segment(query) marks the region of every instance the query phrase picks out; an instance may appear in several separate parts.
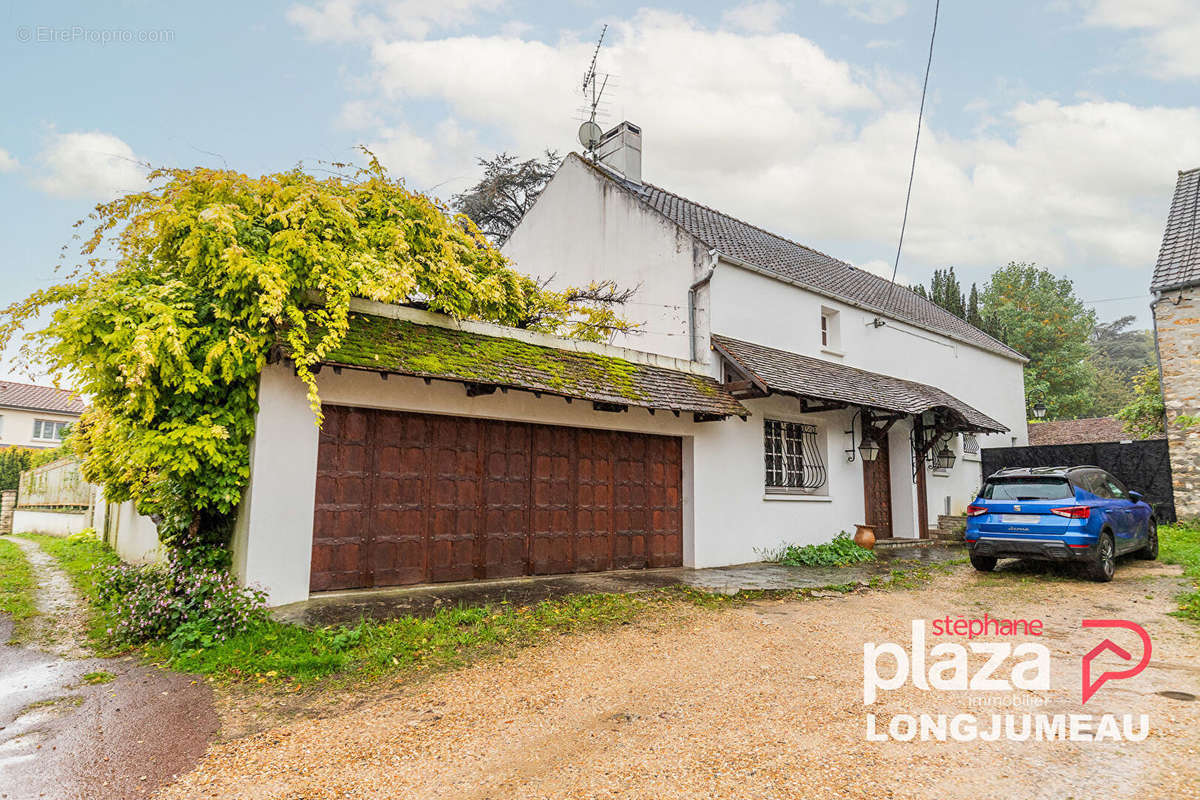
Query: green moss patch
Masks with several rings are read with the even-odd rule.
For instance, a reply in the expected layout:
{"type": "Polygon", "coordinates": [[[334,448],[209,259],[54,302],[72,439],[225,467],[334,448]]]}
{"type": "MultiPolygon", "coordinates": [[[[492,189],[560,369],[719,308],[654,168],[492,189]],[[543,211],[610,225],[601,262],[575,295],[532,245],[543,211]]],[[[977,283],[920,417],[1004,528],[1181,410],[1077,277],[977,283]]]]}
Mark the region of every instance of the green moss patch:
{"type": "Polygon", "coordinates": [[[340,346],[323,358],[325,363],[419,376],[440,378],[533,390],[573,397],[638,406],[721,414],[745,414],[743,407],[710,379],[672,370],[638,364],[616,357],[554,348],[511,339],[356,313],[340,346]]]}

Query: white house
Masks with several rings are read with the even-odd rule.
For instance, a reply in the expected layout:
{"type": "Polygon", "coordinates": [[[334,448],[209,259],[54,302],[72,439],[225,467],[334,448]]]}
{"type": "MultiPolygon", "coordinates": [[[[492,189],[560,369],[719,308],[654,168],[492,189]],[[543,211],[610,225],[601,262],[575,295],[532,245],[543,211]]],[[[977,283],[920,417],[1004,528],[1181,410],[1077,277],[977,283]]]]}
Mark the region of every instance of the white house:
{"type": "Polygon", "coordinates": [[[265,586],[274,605],[297,601],[316,591],[514,576],[679,565],[703,567],[753,561],[779,544],[820,542],[866,521],[882,536],[920,538],[939,513],[962,511],[980,483],[979,444],[1026,444],[1022,356],[903,287],[641,181],[641,131],[625,122],[605,136],[599,163],[570,155],[503,249],[519,269],[565,285],[605,279],[640,288],[626,312],[642,329],[611,345],[594,345],[365,301],[355,301],[350,334],[317,375],[325,422],[319,430],[285,351],[263,372],[249,483],[234,536],[235,567],[244,581],[265,586]]]}
{"type": "Polygon", "coordinates": [[[30,448],[47,448],[56,447],[60,444],[68,427],[77,421],[86,407],[80,396],[72,392],[51,387],[0,380],[0,446],[18,446],[30,448]]]}

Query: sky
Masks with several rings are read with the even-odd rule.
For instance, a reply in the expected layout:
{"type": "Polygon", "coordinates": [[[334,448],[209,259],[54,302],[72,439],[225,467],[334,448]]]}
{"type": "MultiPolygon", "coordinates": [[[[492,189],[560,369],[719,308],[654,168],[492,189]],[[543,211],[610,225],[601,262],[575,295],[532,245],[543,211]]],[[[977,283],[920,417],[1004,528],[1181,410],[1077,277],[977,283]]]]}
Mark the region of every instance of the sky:
{"type": "MultiPolygon", "coordinates": [[[[74,253],[72,224],[99,202],[144,185],[145,166],[224,166],[254,175],[353,158],[364,144],[411,187],[447,199],[477,178],[476,158],[504,151],[524,156],[575,149],[582,105],[580,84],[602,26],[609,25],[597,67],[610,78],[599,120],[605,128],[626,118],[643,128],[643,179],[873,271],[891,275],[934,11],[934,0],[764,0],[739,3],[476,0],[314,0],[246,3],[6,2],[0,17],[4,115],[0,115],[0,302],[7,304],[51,282],[64,244],[74,253]]],[[[1009,261],[1034,262],[1070,279],[1103,321],[1131,313],[1148,328],[1148,288],[1177,171],[1200,165],[1200,9],[1194,0],[942,0],[900,278],[926,283],[933,269],[953,265],[967,288],[1009,261]]]]}

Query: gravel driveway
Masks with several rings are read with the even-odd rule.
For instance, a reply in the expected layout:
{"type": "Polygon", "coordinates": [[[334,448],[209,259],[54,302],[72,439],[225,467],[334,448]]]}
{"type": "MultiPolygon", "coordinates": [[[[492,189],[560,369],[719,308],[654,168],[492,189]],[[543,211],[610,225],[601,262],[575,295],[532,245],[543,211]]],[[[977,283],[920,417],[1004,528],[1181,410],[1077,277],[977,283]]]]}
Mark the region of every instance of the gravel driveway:
{"type": "MultiPolygon", "coordinates": [[[[335,715],[295,723],[213,746],[198,768],[158,794],[160,798],[618,798],[1056,798],[1200,798],[1200,703],[1157,695],[1161,690],[1200,694],[1200,628],[1167,615],[1180,584],[1177,568],[1134,561],[1122,563],[1112,584],[1007,572],[982,577],[964,566],[920,589],[861,593],[838,598],[755,602],[718,610],[686,607],[607,632],[578,636],[419,683],[396,697],[369,702],[335,715]],[[1153,733],[1142,743],[866,742],[862,686],[864,641],[893,641],[907,646],[913,618],[974,617],[990,615],[1044,619],[1055,683],[1043,696],[1045,713],[1149,713],[1153,733]],[[1080,630],[1081,618],[1120,617],[1144,624],[1154,641],[1154,660],[1140,677],[1106,685],[1085,709],[1079,705],[1079,657],[1104,637],[1093,630],[1080,630]]],[[[928,693],[910,688],[890,692],[874,709],[877,714],[974,712],[967,699],[984,693],[928,693]]]]}

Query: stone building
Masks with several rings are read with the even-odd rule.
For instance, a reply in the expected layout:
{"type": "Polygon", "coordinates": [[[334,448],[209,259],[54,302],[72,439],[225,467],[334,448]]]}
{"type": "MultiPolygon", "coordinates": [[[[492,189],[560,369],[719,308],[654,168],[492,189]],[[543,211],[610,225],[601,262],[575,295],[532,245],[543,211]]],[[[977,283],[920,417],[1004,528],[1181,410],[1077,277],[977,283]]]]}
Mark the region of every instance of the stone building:
{"type": "Polygon", "coordinates": [[[1158,349],[1177,512],[1181,517],[1200,517],[1200,424],[1188,424],[1179,417],[1200,416],[1200,218],[1200,167],[1179,174],[1151,287],[1154,298],[1152,305],[1158,349]]]}

